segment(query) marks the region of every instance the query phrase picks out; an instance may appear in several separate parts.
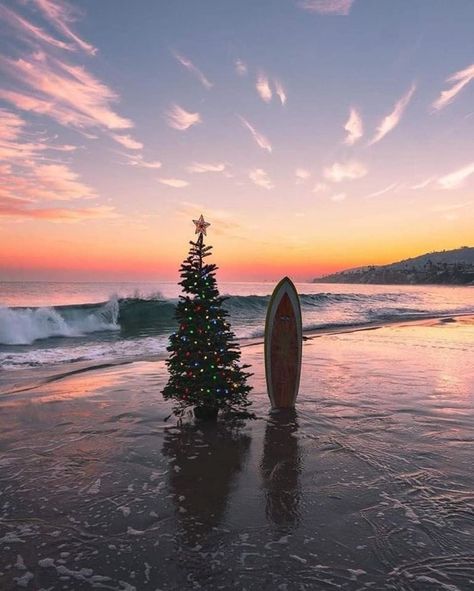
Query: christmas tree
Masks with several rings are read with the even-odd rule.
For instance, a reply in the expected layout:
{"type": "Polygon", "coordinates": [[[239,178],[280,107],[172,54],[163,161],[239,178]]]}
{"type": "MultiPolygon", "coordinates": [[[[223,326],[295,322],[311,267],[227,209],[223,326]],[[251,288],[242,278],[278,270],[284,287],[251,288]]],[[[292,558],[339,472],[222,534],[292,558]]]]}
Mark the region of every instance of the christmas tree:
{"type": "Polygon", "coordinates": [[[236,411],[243,412],[250,404],[248,393],[252,388],[245,383],[250,374],[245,371],[248,365],[240,365],[240,348],[227,320],[228,313],[222,305],[226,298],[219,295],[215,276],[216,264],[205,264],[204,259],[210,255],[212,247],[204,244],[204,236],[209,225],[201,215],[199,220],[193,220],[198,238],[196,242],[190,241],[191,246],[188,256],[182,264],[180,270],[181,279],[180,283],[185,294],[180,296],[176,309],[176,318],[178,322],[178,330],[170,336],[168,350],[171,354],[167,362],[169,380],[163,391],[164,398],[175,400],[174,414],[181,416],[188,407],[194,407],[195,416],[216,416],[219,410],[236,411]]]}

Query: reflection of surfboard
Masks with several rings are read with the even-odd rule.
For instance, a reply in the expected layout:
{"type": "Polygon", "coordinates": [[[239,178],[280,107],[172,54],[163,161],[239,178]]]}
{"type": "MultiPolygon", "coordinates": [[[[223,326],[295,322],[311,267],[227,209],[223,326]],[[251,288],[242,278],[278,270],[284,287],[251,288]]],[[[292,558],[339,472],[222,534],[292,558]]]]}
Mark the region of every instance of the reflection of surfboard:
{"type": "Polygon", "coordinates": [[[303,470],[302,459],[302,452],[296,436],[298,429],[297,415],[295,409],[281,409],[277,412],[271,413],[266,425],[263,449],[263,455],[260,465],[266,504],[266,516],[278,528],[288,528],[288,532],[298,524],[300,516],[301,487],[299,476],[303,470]]]}
{"type": "Polygon", "coordinates": [[[296,288],[289,278],[285,277],[276,286],[270,300],[267,312],[265,331],[265,364],[267,387],[268,392],[273,408],[290,408],[294,406],[298,391],[300,379],[302,351],[302,325],[300,304],[296,288]]]}

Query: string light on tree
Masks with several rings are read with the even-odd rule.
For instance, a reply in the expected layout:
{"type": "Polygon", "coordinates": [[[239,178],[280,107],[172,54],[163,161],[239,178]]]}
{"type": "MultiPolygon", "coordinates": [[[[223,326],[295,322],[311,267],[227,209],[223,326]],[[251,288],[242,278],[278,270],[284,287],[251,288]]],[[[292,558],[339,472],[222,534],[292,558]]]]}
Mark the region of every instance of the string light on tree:
{"type": "Polygon", "coordinates": [[[226,298],[220,296],[215,279],[216,265],[204,263],[204,259],[210,255],[212,247],[204,245],[204,238],[210,225],[201,214],[198,220],[193,220],[198,239],[190,242],[191,247],[188,256],[182,264],[180,270],[181,279],[180,284],[185,295],[180,296],[176,309],[176,318],[178,322],[178,330],[170,336],[168,349],[170,356],[167,361],[169,379],[162,396],[175,402],[174,413],[181,416],[187,408],[193,407],[196,416],[217,416],[218,410],[243,411],[251,404],[247,397],[251,387],[247,385],[247,379],[251,374],[246,372],[247,365],[240,365],[240,349],[227,319],[228,313],[222,305],[226,298]]]}

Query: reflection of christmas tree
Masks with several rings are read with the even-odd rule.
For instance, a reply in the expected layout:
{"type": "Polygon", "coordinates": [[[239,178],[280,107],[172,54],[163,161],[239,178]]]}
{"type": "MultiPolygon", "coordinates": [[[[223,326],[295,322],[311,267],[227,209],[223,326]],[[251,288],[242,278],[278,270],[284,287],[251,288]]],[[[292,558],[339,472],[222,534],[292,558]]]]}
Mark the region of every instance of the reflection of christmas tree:
{"type": "Polygon", "coordinates": [[[295,435],[298,428],[295,410],[282,410],[272,415],[266,426],[261,471],[264,483],[266,502],[266,513],[271,522],[283,529],[292,528],[298,521],[299,514],[298,510],[301,492],[298,480],[301,469],[301,458],[297,439],[295,435]]]}
{"type": "Polygon", "coordinates": [[[203,236],[208,225],[201,216],[199,220],[194,220],[196,231],[199,236],[196,242],[190,242],[191,246],[188,257],[181,266],[181,285],[186,295],[180,297],[176,310],[176,317],[179,325],[177,332],[171,335],[168,350],[171,354],[167,362],[169,374],[169,380],[163,391],[164,398],[175,400],[174,414],[182,414],[187,407],[203,410],[217,413],[219,409],[232,410],[244,410],[250,403],[247,398],[250,387],[245,383],[249,374],[244,371],[247,366],[240,366],[240,349],[226,319],[228,312],[221,306],[225,299],[219,295],[215,277],[216,264],[205,264],[203,259],[209,255],[212,247],[204,245],[203,236]]]}
{"type": "Polygon", "coordinates": [[[170,458],[169,486],[183,530],[184,540],[187,545],[204,544],[209,533],[221,523],[226,509],[230,492],[238,474],[242,469],[249,447],[251,439],[239,429],[239,425],[226,422],[208,423],[197,425],[190,423],[185,423],[177,429],[173,428],[166,432],[162,453],[170,458]]]}

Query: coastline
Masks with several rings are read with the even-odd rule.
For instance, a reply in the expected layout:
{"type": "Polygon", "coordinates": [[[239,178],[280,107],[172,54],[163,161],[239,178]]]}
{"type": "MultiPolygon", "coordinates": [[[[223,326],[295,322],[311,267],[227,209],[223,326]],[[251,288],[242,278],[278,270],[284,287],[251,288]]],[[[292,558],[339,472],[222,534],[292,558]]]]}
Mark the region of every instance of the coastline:
{"type": "MultiPolygon", "coordinates": [[[[166,353],[155,355],[145,355],[113,360],[106,360],[95,362],[88,361],[58,364],[48,368],[36,368],[5,370],[0,370],[0,397],[29,391],[47,384],[52,381],[66,379],[79,373],[90,371],[95,371],[142,362],[151,362],[164,361],[167,357],[166,353]]],[[[426,326],[433,322],[455,320],[474,324],[474,314],[460,314],[432,314],[424,316],[407,317],[402,320],[398,318],[382,322],[376,322],[328,326],[303,330],[303,340],[306,341],[325,336],[377,330],[387,327],[408,325],[413,326],[426,326]]],[[[263,345],[263,337],[240,339],[241,349],[263,345]]]]}
{"type": "Polygon", "coordinates": [[[257,342],[242,348],[242,361],[251,364],[255,420],[234,424],[202,425],[187,417],[180,426],[174,419],[165,421],[171,410],[159,394],[167,378],[164,360],[142,361],[77,372],[24,391],[0,397],[0,459],[2,486],[0,585],[6,591],[15,590],[20,582],[27,589],[65,588],[79,590],[97,587],[127,591],[210,588],[281,589],[319,588],[323,589],[402,588],[408,579],[414,591],[451,585],[460,591],[468,591],[474,570],[471,541],[474,509],[472,464],[474,371],[471,352],[474,335],[474,316],[447,321],[430,319],[356,331],[314,335],[304,343],[302,381],[295,413],[271,413],[266,395],[262,345],[257,342]]]}

